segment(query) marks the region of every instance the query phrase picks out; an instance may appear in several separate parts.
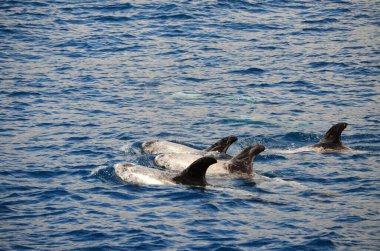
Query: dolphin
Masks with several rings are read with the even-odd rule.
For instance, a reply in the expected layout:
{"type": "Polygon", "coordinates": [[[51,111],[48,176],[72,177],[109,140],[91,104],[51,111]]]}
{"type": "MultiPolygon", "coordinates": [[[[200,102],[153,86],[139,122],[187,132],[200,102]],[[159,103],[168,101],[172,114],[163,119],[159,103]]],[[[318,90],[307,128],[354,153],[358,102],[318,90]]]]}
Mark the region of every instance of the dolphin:
{"type": "Polygon", "coordinates": [[[141,184],[158,185],[171,185],[180,184],[194,186],[206,186],[207,184],[205,176],[207,170],[209,166],[217,162],[215,158],[208,156],[202,157],[196,160],[181,172],[178,174],[174,174],[169,172],[147,167],[136,165],[129,163],[121,164],[116,164],[114,167],[115,172],[118,177],[124,181],[131,183],[141,184]]]}
{"type": "MultiPolygon", "coordinates": [[[[218,162],[210,166],[206,174],[247,174],[253,176],[254,172],[252,163],[258,154],[259,154],[266,149],[263,145],[255,144],[244,149],[239,153],[235,156],[229,160],[218,160],[218,162]]],[[[155,163],[159,166],[166,168],[166,169],[180,171],[186,168],[188,165],[190,163],[199,157],[199,155],[193,154],[160,154],[155,157],[155,163]]]]}
{"type": "Polygon", "coordinates": [[[325,134],[323,138],[316,144],[309,146],[303,147],[298,149],[297,152],[301,151],[316,151],[322,153],[330,153],[341,152],[349,150],[351,150],[351,148],[345,146],[341,141],[341,135],[343,131],[348,125],[347,123],[339,123],[334,125],[325,133],[325,134]]]}
{"type": "Polygon", "coordinates": [[[144,153],[152,154],[173,153],[181,153],[202,154],[214,151],[225,154],[232,143],[236,142],[238,137],[233,136],[229,136],[219,140],[208,148],[204,150],[200,150],[196,149],[180,144],[168,141],[160,141],[160,140],[145,142],[142,145],[142,149],[144,153]]]}

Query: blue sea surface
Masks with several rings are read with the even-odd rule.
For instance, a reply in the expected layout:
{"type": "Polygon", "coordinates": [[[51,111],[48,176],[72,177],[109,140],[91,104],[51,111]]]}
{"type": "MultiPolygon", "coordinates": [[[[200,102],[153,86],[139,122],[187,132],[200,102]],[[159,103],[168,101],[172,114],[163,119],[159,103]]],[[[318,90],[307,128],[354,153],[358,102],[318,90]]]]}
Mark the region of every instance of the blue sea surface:
{"type": "Polygon", "coordinates": [[[379,111],[380,77],[380,5],[378,1],[352,0],[295,1],[279,0],[251,1],[247,0],[195,1],[131,1],[3,0],[0,7],[0,250],[380,250],[380,115],[379,111]],[[153,156],[141,153],[141,142],[155,139],[175,141],[200,149],[206,148],[219,139],[229,135],[235,135],[240,138],[228,151],[233,154],[254,143],[264,144],[267,150],[254,161],[254,169],[258,174],[269,177],[269,181],[257,182],[252,180],[224,177],[207,177],[211,186],[202,189],[183,185],[171,186],[137,185],[124,182],[116,176],[113,166],[118,163],[129,162],[153,167],[153,156]],[[339,122],[348,122],[348,126],[342,135],[342,141],[354,150],[348,153],[322,154],[314,152],[291,152],[295,149],[316,143],[332,125],[339,122]]]}

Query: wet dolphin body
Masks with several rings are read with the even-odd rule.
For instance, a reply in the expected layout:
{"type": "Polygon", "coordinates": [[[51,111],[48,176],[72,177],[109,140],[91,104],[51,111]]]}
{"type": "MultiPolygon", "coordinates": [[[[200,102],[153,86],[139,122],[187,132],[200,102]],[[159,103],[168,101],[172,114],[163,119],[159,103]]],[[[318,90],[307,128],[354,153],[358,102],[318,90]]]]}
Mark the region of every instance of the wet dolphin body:
{"type": "MultiPolygon", "coordinates": [[[[228,174],[232,173],[254,175],[253,166],[252,162],[258,154],[265,150],[265,146],[257,144],[252,146],[251,146],[244,149],[238,154],[229,160],[218,160],[218,162],[210,166],[206,174],[228,174]]],[[[175,170],[179,171],[184,169],[195,159],[199,158],[199,155],[189,154],[161,154],[155,157],[155,163],[160,166],[170,170],[175,170]]]]}
{"type": "Polygon", "coordinates": [[[202,157],[198,159],[192,163],[185,169],[179,174],[175,174],[160,170],[152,168],[130,164],[129,163],[123,164],[116,164],[114,168],[117,176],[126,182],[142,184],[159,185],[170,185],[181,184],[195,186],[206,186],[207,184],[205,176],[207,170],[209,166],[217,162],[215,158],[206,156],[208,157],[202,157]]]}
{"type": "Polygon", "coordinates": [[[222,153],[226,153],[231,144],[237,141],[237,137],[233,136],[230,136],[223,138],[218,141],[208,148],[204,150],[200,150],[196,149],[180,144],[172,142],[166,141],[151,141],[142,143],[142,148],[143,152],[151,154],[172,153],[183,153],[202,154],[213,151],[216,151],[222,153]]]}
{"type": "Polygon", "coordinates": [[[309,147],[312,148],[322,150],[322,152],[332,152],[348,150],[351,148],[345,147],[341,141],[341,135],[343,131],[347,126],[349,124],[345,123],[339,123],[334,125],[326,132],[324,136],[320,141],[320,142],[309,147]]]}

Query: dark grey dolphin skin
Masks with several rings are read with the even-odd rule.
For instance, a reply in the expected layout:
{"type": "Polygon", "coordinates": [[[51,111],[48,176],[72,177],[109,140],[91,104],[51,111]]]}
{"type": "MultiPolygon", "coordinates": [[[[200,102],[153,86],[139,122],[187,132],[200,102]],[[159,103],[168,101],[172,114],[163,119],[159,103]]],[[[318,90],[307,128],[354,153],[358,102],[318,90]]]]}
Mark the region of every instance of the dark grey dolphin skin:
{"type": "Polygon", "coordinates": [[[246,148],[238,154],[231,159],[230,161],[226,162],[225,167],[230,173],[241,172],[239,173],[252,174],[254,173],[253,169],[253,165],[252,163],[256,156],[265,150],[265,146],[258,144],[254,145],[246,148]]]}
{"type": "Polygon", "coordinates": [[[230,146],[235,142],[239,139],[238,138],[234,136],[229,136],[221,139],[205,150],[207,152],[216,151],[225,154],[230,146]]]}
{"type": "Polygon", "coordinates": [[[321,147],[325,149],[341,150],[345,150],[349,149],[348,147],[344,146],[342,142],[341,141],[341,134],[348,124],[346,123],[339,123],[337,124],[332,126],[326,133],[319,143],[312,145],[312,147],[321,147]]]}
{"type": "Polygon", "coordinates": [[[175,183],[188,185],[197,186],[206,186],[207,184],[205,176],[207,170],[209,166],[216,163],[217,161],[215,158],[211,157],[202,157],[194,162],[187,168],[178,175],[176,176],[172,179],[175,183]]]}

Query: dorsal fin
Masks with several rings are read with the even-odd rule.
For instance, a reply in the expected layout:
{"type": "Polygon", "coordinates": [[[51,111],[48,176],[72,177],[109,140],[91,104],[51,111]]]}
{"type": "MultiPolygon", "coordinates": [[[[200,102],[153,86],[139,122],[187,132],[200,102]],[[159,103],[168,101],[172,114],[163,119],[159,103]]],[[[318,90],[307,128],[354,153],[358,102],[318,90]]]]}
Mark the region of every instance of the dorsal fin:
{"type": "Polygon", "coordinates": [[[237,141],[237,137],[233,136],[229,136],[224,138],[223,138],[218,141],[208,148],[207,147],[206,152],[215,151],[217,151],[221,153],[226,153],[228,149],[231,145],[233,143],[236,141],[237,141]]]}
{"type": "Polygon", "coordinates": [[[230,173],[236,172],[240,172],[250,174],[254,173],[253,172],[252,162],[258,154],[265,150],[264,146],[259,144],[255,144],[255,145],[248,147],[243,150],[238,154],[231,159],[227,164],[227,169],[228,169],[230,173]]]}
{"type": "Polygon", "coordinates": [[[211,157],[202,157],[194,162],[177,176],[173,178],[173,181],[177,183],[188,185],[199,186],[203,186],[207,185],[207,183],[205,177],[206,172],[209,166],[216,163],[217,161],[215,158],[211,157]]]}
{"type": "Polygon", "coordinates": [[[342,144],[341,141],[340,136],[341,138],[341,134],[348,124],[346,123],[338,123],[330,128],[326,133],[323,138],[324,139],[321,139],[319,143],[326,144],[324,143],[338,144],[342,144]]]}

